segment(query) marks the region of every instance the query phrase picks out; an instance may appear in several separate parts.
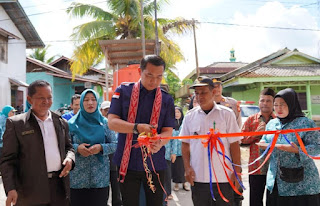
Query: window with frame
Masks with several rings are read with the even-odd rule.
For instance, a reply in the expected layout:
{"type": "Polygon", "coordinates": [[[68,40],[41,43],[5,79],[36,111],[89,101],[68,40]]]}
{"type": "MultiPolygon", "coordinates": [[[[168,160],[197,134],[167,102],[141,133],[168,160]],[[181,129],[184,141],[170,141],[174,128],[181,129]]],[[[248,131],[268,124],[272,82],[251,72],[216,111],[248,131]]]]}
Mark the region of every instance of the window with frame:
{"type": "Polygon", "coordinates": [[[0,35],[0,62],[3,62],[7,64],[8,62],[8,38],[4,36],[0,35]]]}

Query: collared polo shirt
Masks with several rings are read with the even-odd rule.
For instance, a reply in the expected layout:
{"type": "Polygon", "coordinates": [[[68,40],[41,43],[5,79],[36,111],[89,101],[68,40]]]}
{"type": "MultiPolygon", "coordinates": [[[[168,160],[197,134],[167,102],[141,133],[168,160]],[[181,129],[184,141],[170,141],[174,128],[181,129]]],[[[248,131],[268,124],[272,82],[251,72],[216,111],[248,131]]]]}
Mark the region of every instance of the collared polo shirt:
{"type": "MultiPolygon", "coordinates": [[[[130,83],[128,84],[120,85],[116,90],[113,96],[110,109],[108,114],[114,114],[120,117],[120,119],[127,121],[128,113],[130,102],[131,95],[134,83],[130,83]]],[[[144,88],[141,83],[140,91],[138,108],[135,123],[144,123],[149,124],[152,112],[152,109],[156,92],[156,89],[149,91],[144,88]]],[[[174,103],[173,98],[169,94],[162,90],[162,101],[160,114],[158,124],[157,133],[160,134],[163,127],[175,127],[174,108],[174,103]]],[[[142,156],[140,148],[131,148],[130,159],[128,167],[129,170],[144,171],[143,164],[142,156]]],[[[126,136],[128,134],[120,133],[118,135],[118,142],[117,149],[114,155],[113,162],[119,166],[120,166],[125,144],[126,136]]],[[[152,159],[156,170],[163,170],[166,168],[165,153],[165,147],[162,147],[158,152],[152,155],[152,159]]],[[[132,144],[136,144],[138,135],[133,134],[133,139],[132,144]]],[[[152,167],[149,157],[147,162],[150,170],[152,167]]]]}
{"type": "MultiPolygon", "coordinates": [[[[194,108],[187,113],[184,119],[181,130],[180,136],[193,135],[201,135],[209,133],[210,128],[214,128],[214,122],[215,124],[215,128],[221,133],[232,133],[239,132],[240,130],[237,123],[234,112],[230,109],[226,107],[218,105],[215,102],[213,109],[207,114],[202,110],[200,106],[194,108]]],[[[202,143],[202,139],[184,139],[181,141],[190,144],[190,166],[194,169],[195,173],[195,182],[209,183],[210,179],[209,173],[208,154],[208,150],[204,147],[202,143]]],[[[222,155],[218,155],[214,150],[212,156],[212,164],[216,173],[218,182],[228,182],[227,178],[224,172],[223,167],[218,159],[219,157],[222,163],[223,159],[222,155]]],[[[225,153],[231,160],[230,145],[231,143],[238,142],[243,137],[233,137],[231,138],[221,138],[225,149],[225,153]]],[[[231,177],[231,170],[226,169],[229,177],[231,177]]],[[[231,164],[227,159],[226,161],[229,167],[232,168],[231,164]]],[[[212,171],[212,181],[216,182],[212,171]]],[[[217,150],[222,152],[220,146],[217,150]]]]}
{"type": "Polygon", "coordinates": [[[43,139],[44,145],[45,154],[47,169],[48,172],[57,171],[61,170],[61,158],[58,146],[58,142],[56,133],[52,117],[51,111],[47,111],[49,112],[47,119],[43,121],[40,119],[34,114],[33,114],[35,117],[40,127],[43,139]]]}

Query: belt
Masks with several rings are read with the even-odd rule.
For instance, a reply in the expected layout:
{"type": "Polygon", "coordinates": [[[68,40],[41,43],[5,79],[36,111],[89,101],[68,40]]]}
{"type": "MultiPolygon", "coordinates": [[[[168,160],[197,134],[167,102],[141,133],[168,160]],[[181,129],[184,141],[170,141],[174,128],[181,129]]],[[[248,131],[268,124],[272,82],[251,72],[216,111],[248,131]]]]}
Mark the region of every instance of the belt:
{"type": "Polygon", "coordinates": [[[59,176],[61,172],[59,171],[52,171],[54,172],[49,172],[47,173],[48,175],[49,180],[50,179],[56,177],[58,177],[59,176]]]}

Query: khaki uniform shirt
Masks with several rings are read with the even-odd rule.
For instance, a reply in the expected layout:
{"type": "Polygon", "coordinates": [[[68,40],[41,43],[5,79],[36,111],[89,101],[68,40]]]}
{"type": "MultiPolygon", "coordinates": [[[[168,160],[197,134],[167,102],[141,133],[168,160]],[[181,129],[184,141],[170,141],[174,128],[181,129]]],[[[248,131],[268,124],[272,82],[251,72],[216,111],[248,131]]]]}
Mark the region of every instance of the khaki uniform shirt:
{"type": "Polygon", "coordinates": [[[241,128],[242,124],[241,116],[240,103],[238,103],[235,99],[230,97],[226,97],[222,96],[222,98],[220,102],[216,102],[216,103],[227,107],[233,110],[235,114],[236,118],[239,128],[241,128]]]}

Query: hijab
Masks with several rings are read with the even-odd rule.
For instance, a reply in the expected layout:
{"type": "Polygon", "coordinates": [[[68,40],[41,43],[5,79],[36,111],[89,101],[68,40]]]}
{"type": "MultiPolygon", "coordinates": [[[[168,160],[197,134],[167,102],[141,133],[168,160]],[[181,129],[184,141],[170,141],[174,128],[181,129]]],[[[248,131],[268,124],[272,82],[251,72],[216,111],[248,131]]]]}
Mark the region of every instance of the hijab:
{"type": "Polygon", "coordinates": [[[92,93],[94,96],[96,100],[98,100],[97,95],[95,91],[91,89],[87,89],[81,93],[80,102],[80,109],[76,115],[71,118],[68,122],[70,131],[71,132],[77,135],[81,141],[81,142],[86,143],[92,145],[104,142],[105,138],[104,126],[107,122],[106,118],[102,116],[98,108],[98,104],[97,103],[97,107],[93,113],[89,113],[85,111],[83,103],[85,97],[88,93],[92,93]]]}
{"type": "Polygon", "coordinates": [[[281,123],[284,124],[292,121],[296,118],[299,117],[303,117],[305,116],[301,109],[300,103],[299,103],[297,94],[292,88],[288,88],[278,92],[275,97],[275,98],[279,97],[283,98],[287,105],[288,105],[289,111],[288,115],[284,118],[280,118],[278,117],[281,123]]]}
{"type": "Polygon", "coordinates": [[[7,105],[3,107],[1,114],[2,114],[8,118],[8,114],[11,113],[9,112],[15,109],[11,106],[7,105]]]}
{"type": "Polygon", "coordinates": [[[180,119],[175,119],[175,130],[179,130],[180,127],[182,123],[184,117],[183,112],[181,107],[177,106],[175,106],[175,111],[176,109],[180,111],[181,115],[180,119]]]}
{"type": "Polygon", "coordinates": [[[195,96],[196,95],[193,95],[190,100],[189,106],[188,109],[189,110],[193,109],[193,103],[195,96]]]}

